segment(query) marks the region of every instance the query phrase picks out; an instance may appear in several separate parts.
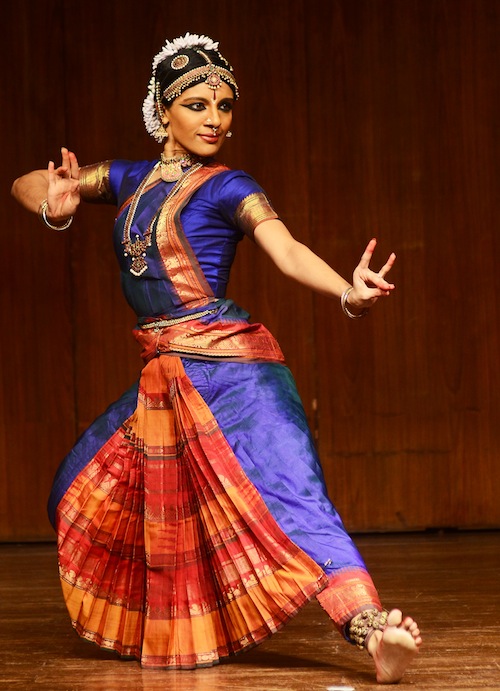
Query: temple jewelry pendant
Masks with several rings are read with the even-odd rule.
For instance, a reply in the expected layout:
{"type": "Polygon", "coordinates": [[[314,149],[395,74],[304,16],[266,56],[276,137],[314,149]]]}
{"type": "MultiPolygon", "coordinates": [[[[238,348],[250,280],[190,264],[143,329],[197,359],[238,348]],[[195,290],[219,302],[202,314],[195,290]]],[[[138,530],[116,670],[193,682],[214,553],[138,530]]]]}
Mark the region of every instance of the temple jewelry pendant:
{"type": "Polygon", "coordinates": [[[147,269],[148,267],[146,262],[142,256],[133,258],[131,266],[129,270],[131,274],[137,277],[141,276],[147,269]]]}
{"type": "Polygon", "coordinates": [[[130,256],[132,261],[129,271],[136,277],[140,276],[147,270],[148,266],[145,259],[146,255],[146,249],[150,244],[149,239],[140,239],[139,237],[133,242],[130,241],[125,244],[124,251],[124,257],[130,256]]]}

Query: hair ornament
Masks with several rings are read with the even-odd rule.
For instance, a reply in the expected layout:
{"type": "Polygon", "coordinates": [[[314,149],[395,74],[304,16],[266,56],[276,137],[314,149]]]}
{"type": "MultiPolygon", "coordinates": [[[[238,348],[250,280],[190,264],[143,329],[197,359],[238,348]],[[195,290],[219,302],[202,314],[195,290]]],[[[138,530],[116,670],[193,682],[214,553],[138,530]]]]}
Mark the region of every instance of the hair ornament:
{"type": "Polygon", "coordinates": [[[183,54],[175,56],[172,60],[170,64],[171,64],[172,69],[179,70],[184,68],[189,62],[189,57],[184,54],[183,54]]]}
{"type": "Polygon", "coordinates": [[[167,40],[163,48],[155,57],[152,64],[153,73],[155,73],[157,67],[163,60],[180,52],[185,49],[197,47],[217,51],[219,44],[208,37],[204,35],[191,34],[186,33],[184,37],[180,37],[176,38],[171,41],[167,40]]]}

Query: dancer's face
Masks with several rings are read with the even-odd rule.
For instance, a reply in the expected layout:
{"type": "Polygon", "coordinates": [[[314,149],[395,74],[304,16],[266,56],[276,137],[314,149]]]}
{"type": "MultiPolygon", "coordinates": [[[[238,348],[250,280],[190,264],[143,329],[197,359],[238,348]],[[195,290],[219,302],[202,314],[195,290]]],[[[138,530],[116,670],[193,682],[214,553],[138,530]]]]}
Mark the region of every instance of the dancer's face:
{"type": "Polygon", "coordinates": [[[164,149],[165,155],[170,157],[180,152],[188,152],[203,157],[215,156],[221,148],[232,121],[232,111],[234,103],[234,95],[232,89],[224,81],[215,92],[203,82],[185,90],[165,111],[163,120],[168,136],[164,149]]]}

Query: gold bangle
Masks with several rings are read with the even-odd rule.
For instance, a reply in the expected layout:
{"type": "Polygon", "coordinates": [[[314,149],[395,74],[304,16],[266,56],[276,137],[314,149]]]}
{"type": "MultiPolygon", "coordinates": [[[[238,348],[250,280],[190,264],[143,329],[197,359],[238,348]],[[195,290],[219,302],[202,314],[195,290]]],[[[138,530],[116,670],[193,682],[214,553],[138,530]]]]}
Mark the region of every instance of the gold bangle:
{"type": "Polygon", "coordinates": [[[48,204],[48,200],[44,199],[41,203],[39,209],[38,214],[41,221],[44,225],[53,230],[59,231],[63,231],[69,228],[73,221],[74,216],[72,215],[61,225],[55,225],[50,222],[47,217],[48,204]]]}
{"type": "Polygon", "coordinates": [[[353,289],[353,286],[349,286],[342,294],[340,300],[341,308],[345,315],[352,319],[358,319],[364,317],[368,314],[369,308],[364,308],[360,313],[356,314],[349,310],[347,301],[349,295],[353,289]]]}

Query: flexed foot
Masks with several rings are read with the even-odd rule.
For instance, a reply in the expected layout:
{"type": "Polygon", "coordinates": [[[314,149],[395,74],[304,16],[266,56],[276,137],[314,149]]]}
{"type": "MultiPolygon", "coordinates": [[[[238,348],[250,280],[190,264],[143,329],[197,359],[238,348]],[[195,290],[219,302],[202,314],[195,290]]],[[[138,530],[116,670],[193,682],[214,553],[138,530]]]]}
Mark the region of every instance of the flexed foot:
{"type": "Polygon", "coordinates": [[[373,658],[375,665],[377,682],[386,684],[399,682],[408,666],[418,652],[422,641],[417,623],[410,617],[403,617],[402,612],[395,608],[389,613],[386,626],[383,631],[374,631],[368,641],[368,652],[373,658]]]}

